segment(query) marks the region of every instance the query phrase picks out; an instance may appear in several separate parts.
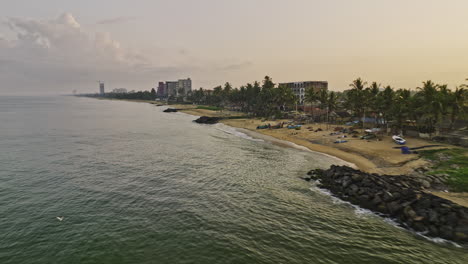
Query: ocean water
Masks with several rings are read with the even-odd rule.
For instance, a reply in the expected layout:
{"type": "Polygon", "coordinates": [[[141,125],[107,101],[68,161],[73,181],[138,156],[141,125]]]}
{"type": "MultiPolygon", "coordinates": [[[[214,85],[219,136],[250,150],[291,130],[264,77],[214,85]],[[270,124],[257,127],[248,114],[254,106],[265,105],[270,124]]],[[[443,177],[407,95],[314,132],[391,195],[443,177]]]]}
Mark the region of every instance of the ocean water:
{"type": "Polygon", "coordinates": [[[396,226],[392,222],[332,197],[299,178],[309,170],[343,162],[328,156],[275,145],[263,140],[258,140],[223,125],[210,126],[193,123],[194,117],[181,113],[162,113],[163,108],[148,104],[69,97],[0,97],[0,263],[295,263],[468,263],[468,250],[443,241],[429,239],[396,226]]]}

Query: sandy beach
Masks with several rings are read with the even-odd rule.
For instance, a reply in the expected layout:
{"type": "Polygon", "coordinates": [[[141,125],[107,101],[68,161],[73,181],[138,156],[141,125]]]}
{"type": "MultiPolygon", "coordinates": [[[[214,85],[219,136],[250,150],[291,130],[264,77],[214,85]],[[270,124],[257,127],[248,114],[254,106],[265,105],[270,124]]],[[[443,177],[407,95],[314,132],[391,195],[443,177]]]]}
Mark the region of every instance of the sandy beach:
{"type": "MultiPolygon", "coordinates": [[[[318,123],[304,125],[301,130],[287,129],[286,127],[279,129],[257,129],[257,126],[268,124],[274,125],[280,122],[288,122],[288,120],[263,121],[259,119],[225,119],[220,122],[226,125],[241,129],[247,133],[252,132],[270,136],[280,140],[292,142],[298,145],[303,146],[311,150],[334,156],[348,162],[355,164],[357,168],[365,172],[392,175],[407,175],[412,173],[415,169],[431,165],[428,161],[418,156],[418,154],[402,154],[401,151],[393,141],[390,135],[382,135],[379,139],[363,140],[359,137],[364,134],[361,129],[358,138],[352,138],[348,134],[346,138],[339,138],[343,135],[330,135],[337,126],[344,127],[341,125],[329,125],[318,123]],[[337,140],[346,140],[349,142],[343,143],[333,143],[337,140]],[[313,132],[320,127],[324,131],[313,132]]],[[[203,109],[197,109],[193,106],[189,105],[172,105],[169,107],[181,109],[181,112],[197,116],[241,116],[241,113],[228,111],[215,111],[203,109]]],[[[468,193],[464,192],[460,193],[446,192],[432,192],[433,194],[452,201],[464,206],[468,206],[468,193]]],[[[406,145],[412,148],[431,145],[440,145],[436,147],[429,147],[424,149],[450,148],[455,147],[450,145],[436,143],[417,138],[405,137],[407,141],[406,145]]]]}
{"type": "MultiPolygon", "coordinates": [[[[363,140],[359,138],[364,133],[359,129],[359,137],[353,138],[348,135],[346,138],[341,138],[342,135],[330,135],[336,126],[347,127],[342,125],[329,125],[321,123],[308,124],[303,126],[301,130],[287,129],[286,127],[279,129],[257,129],[257,126],[268,124],[274,125],[280,122],[289,122],[290,120],[263,121],[259,119],[254,119],[250,118],[246,119],[228,119],[220,120],[223,124],[240,129],[244,132],[250,134],[254,137],[260,134],[269,136],[284,141],[288,141],[307,148],[311,150],[333,156],[353,164],[359,169],[366,172],[390,175],[407,175],[412,173],[415,169],[431,165],[428,161],[420,157],[416,154],[402,154],[398,147],[389,135],[382,135],[379,139],[363,140]],[[333,143],[337,140],[346,140],[346,143],[333,143]],[[322,131],[314,132],[319,127],[322,131]]],[[[179,104],[167,105],[163,102],[138,100],[125,100],[125,101],[149,103],[163,107],[175,108],[184,113],[196,116],[223,117],[243,116],[243,113],[224,110],[222,111],[216,111],[205,109],[199,109],[193,105],[187,105],[179,104]]],[[[452,201],[464,206],[468,206],[468,192],[440,192],[432,191],[433,194],[452,201]]],[[[431,142],[423,139],[408,137],[404,137],[407,141],[406,145],[412,148],[431,145],[440,145],[424,149],[451,148],[455,146],[431,142]]]]}
{"type": "MultiPolygon", "coordinates": [[[[257,126],[268,124],[274,125],[280,122],[289,122],[289,120],[263,121],[259,119],[252,119],[225,119],[221,121],[223,124],[237,128],[245,129],[273,137],[282,140],[291,142],[308,148],[311,150],[331,155],[356,165],[360,170],[371,173],[387,174],[392,175],[407,174],[412,172],[416,168],[428,165],[428,162],[422,159],[416,154],[402,154],[401,151],[391,138],[391,136],[383,135],[379,139],[363,140],[359,138],[363,134],[362,130],[358,130],[359,134],[357,138],[353,138],[348,134],[346,138],[342,138],[343,134],[337,135],[330,135],[337,126],[346,127],[342,125],[329,125],[321,123],[308,124],[303,126],[301,130],[287,129],[286,127],[279,129],[257,129],[257,126]],[[346,143],[333,143],[337,140],[346,140],[346,143]],[[314,132],[318,127],[323,131],[314,132]]],[[[216,116],[220,117],[241,116],[242,114],[238,112],[226,111],[215,111],[203,109],[198,109],[191,105],[172,105],[169,107],[180,109],[181,112],[198,116],[216,116]]],[[[408,146],[412,148],[431,145],[436,145],[432,142],[416,138],[406,137],[408,146]]],[[[427,148],[425,149],[449,148],[454,146],[440,144],[436,144],[441,146],[427,148]]]]}
{"type": "MultiPolygon", "coordinates": [[[[360,137],[352,138],[348,134],[346,138],[342,138],[343,134],[337,135],[330,135],[338,125],[329,125],[317,123],[303,126],[302,130],[297,130],[284,128],[280,129],[255,129],[259,125],[263,125],[267,123],[256,119],[232,119],[230,120],[222,120],[222,123],[234,127],[247,129],[261,133],[283,140],[290,141],[308,148],[312,150],[325,153],[355,164],[360,169],[367,172],[374,173],[394,175],[410,173],[413,169],[427,165],[427,161],[420,159],[417,154],[403,155],[397,145],[393,141],[390,136],[382,136],[380,140],[375,139],[367,140],[362,140],[360,137]],[[333,143],[338,140],[345,140],[348,142],[342,143],[333,143]],[[313,132],[319,128],[324,131],[313,132]]],[[[423,140],[412,138],[407,138],[409,147],[419,147],[435,144],[423,140]]],[[[431,148],[451,147],[447,145],[431,148]]],[[[279,120],[281,121],[268,122],[272,124],[286,120],[279,120]]],[[[359,136],[364,134],[361,132],[359,136]]]]}

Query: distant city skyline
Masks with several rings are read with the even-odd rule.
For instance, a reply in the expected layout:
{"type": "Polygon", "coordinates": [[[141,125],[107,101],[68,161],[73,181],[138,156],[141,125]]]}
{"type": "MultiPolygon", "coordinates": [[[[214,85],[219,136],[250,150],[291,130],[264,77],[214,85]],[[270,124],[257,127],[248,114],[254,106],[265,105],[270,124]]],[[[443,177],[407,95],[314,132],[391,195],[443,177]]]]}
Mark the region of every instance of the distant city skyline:
{"type": "Polygon", "coordinates": [[[434,0],[403,1],[343,0],[318,1],[312,0],[281,1],[277,0],[244,0],[232,1],[204,0],[196,1],[142,0],[137,3],[129,1],[111,1],[3,0],[0,15],[0,94],[67,94],[75,90],[80,93],[96,92],[96,80],[104,80],[108,88],[125,87],[130,90],[149,90],[156,87],[159,81],[176,80],[184,76],[192,76],[194,89],[201,87],[208,89],[229,82],[235,87],[254,81],[261,81],[266,74],[276,83],[316,80],[328,81],[330,90],[344,90],[357,77],[398,88],[417,88],[424,81],[430,79],[437,83],[448,84],[451,89],[468,81],[468,24],[466,20],[467,0],[440,1],[434,0]],[[178,19],[171,19],[176,12],[178,19]]]}

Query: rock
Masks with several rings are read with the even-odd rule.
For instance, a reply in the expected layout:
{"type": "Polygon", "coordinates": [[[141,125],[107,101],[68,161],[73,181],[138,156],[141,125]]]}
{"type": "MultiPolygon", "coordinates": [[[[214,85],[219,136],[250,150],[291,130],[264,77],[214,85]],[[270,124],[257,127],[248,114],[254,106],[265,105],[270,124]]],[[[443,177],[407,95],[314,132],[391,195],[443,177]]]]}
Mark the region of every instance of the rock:
{"type": "Polygon", "coordinates": [[[352,174],[352,180],[356,182],[358,182],[362,180],[363,178],[363,176],[359,174],[355,173],[356,174],[352,174]]]}
{"type": "Polygon", "coordinates": [[[445,225],[441,227],[440,228],[440,235],[442,238],[451,239],[453,238],[453,228],[449,226],[445,225]]]}
{"type": "Polygon", "coordinates": [[[385,202],[389,202],[393,200],[394,199],[393,194],[387,191],[386,190],[383,194],[383,199],[385,202]]]}
{"type": "Polygon", "coordinates": [[[402,207],[398,202],[394,201],[387,204],[387,208],[391,215],[394,215],[402,209],[402,207]]]}
{"type": "Polygon", "coordinates": [[[352,181],[349,179],[343,179],[342,186],[343,188],[347,188],[351,183],[352,181]]]}
{"type": "Polygon", "coordinates": [[[464,227],[456,227],[454,231],[455,233],[456,240],[461,241],[467,241],[468,239],[468,227],[466,226],[462,226],[464,227]]]}
{"type": "Polygon", "coordinates": [[[458,219],[456,213],[454,212],[449,213],[446,217],[446,223],[451,226],[456,226],[457,224],[458,219]]]}
{"type": "Polygon", "coordinates": [[[424,224],[420,223],[421,222],[417,222],[412,225],[414,226],[412,226],[415,231],[419,232],[423,232],[427,230],[427,229],[424,224]]]}
{"type": "Polygon", "coordinates": [[[452,202],[423,191],[426,188],[430,188],[429,180],[437,183],[439,176],[423,177],[394,176],[365,173],[345,166],[332,166],[327,170],[318,170],[310,171],[307,178],[320,180],[320,188],[326,188],[336,196],[365,208],[379,212],[384,215],[393,217],[397,221],[410,227],[417,231],[428,231],[428,235],[464,242],[468,242],[468,208],[456,204],[452,202]]]}
{"type": "Polygon", "coordinates": [[[178,112],[179,109],[169,108],[165,109],[163,112],[169,113],[172,112],[178,112]]]}
{"type": "Polygon", "coordinates": [[[194,121],[194,122],[202,124],[214,124],[218,123],[221,118],[217,117],[211,117],[203,116],[195,120],[194,121]]]}
{"type": "Polygon", "coordinates": [[[428,187],[429,189],[431,185],[429,181],[425,180],[421,180],[421,183],[423,187],[427,189],[428,187]]]}
{"type": "Polygon", "coordinates": [[[433,225],[430,225],[429,228],[429,234],[433,236],[439,236],[439,231],[437,227],[433,225]]]}
{"type": "Polygon", "coordinates": [[[438,216],[438,215],[437,211],[430,209],[429,212],[429,222],[433,223],[437,223],[439,221],[438,216]]]}
{"type": "Polygon", "coordinates": [[[382,203],[382,198],[381,200],[380,196],[376,195],[372,201],[372,202],[374,205],[378,205],[378,204],[382,203]]]}

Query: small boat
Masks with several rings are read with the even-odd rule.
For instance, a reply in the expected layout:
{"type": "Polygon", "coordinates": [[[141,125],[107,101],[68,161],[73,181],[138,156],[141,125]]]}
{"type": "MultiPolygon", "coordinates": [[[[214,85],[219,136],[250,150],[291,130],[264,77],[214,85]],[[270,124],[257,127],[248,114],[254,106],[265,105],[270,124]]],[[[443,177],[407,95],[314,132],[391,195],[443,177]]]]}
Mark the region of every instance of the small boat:
{"type": "Polygon", "coordinates": [[[334,143],[345,143],[349,141],[346,140],[338,140],[334,141],[334,143]]]}
{"type": "Polygon", "coordinates": [[[301,125],[288,125],[287,128],[289,129],[293,129],[300,130],[301,129],[301,125]]]}
{"type": "Polygon", "coordinates": [[[393,136],[392,137],[393,141],[397,144],[402,145],[404,145],[406,142],[407,141],[400,136],[395,135],[393,136]]]}

